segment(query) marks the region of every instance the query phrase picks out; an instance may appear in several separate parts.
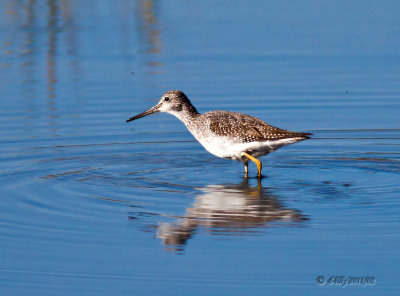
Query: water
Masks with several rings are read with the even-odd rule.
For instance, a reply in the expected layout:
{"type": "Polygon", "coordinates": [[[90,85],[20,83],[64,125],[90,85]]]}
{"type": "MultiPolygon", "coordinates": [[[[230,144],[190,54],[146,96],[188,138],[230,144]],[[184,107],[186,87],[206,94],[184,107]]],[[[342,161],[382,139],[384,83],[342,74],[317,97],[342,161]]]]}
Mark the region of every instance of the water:
{"type": "Polygon", "coordinates": [[[263,295],[270,294],[339,295],[396,295],[400,287],[399,279],[400,103],[400,4],[395,1],[287,1],[283,2],[179,1],[168,3],[160,1],[6,1],[0,3],[0,125],[0,241],[0,295],[7,295],[176,295],[263,295]],[[258,184],[255,165],[250,164],[250,179],[244,180],[242,164],[217,158],[207,153],[174,117],[159,113],[128,124],[125,120],[155,104],[162,93],[169,89],[183,89],[200,112],[221,108],[251,114],[281,128],[314,133],[313,139],[285,147],[263,158],[265,178],[258,184]],[[343,280],[327,283],[332,276],[375,278],[366,284],[342,286],[343,280]]]}

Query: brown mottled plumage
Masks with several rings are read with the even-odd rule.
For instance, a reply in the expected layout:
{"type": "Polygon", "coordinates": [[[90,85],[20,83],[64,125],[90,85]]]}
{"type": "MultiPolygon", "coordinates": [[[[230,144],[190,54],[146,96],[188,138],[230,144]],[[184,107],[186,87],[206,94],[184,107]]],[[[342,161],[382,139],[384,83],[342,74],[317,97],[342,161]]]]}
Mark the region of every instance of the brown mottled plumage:
{"type": "Polygon", "coordinates": [[[210,111],[201,116],[203,120],[204,117],[210,118],[210,130],[220,136],[230,136],[239,137],[243,143],[258,141],[263,141],[284,139],[286,138],[301,137],[308,138],[309,133],[301,133],[293,132],[277,128],[272,126],[257,118],[252,116],[234,112],[222,111],[210,111]]]}
{"type": "Polygon", "coordinates": [[[197,111],[188,98],[182,91],[176,90],[165,92],[158,104],[150,109],[127,120],[131,121],[156,112],[166,112],[175,116],[183,122],[192,134],[205,148],[209,152],[219,157],[242,161],[245,166],[245,175],[247,178],[247,170],[248,160],[256,162],[258,170],[258,176],[261,177],[261,172],[262,164],[256,157],[264,155],[281,147],[286,145],[308,139],[311,134],[288,131],[274,127],[255,117],[239,113],[226,111],[212,111],[202,114],[197,111]]]}

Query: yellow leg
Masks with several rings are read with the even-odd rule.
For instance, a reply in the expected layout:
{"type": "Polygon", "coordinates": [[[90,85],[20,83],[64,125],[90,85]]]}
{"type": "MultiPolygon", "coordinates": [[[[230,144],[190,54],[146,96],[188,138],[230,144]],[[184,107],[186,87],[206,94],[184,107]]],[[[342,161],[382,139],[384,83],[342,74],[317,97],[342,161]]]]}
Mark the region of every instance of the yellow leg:
{"type": "Polygon", "coordinates": [[[258,171],[258,177],[261,178],[262,162],[250,155],[245,152],[244,151],[243,155],[255,163],[256,163],[258,171]]]}
{"type": "Polygon", "coordinates": [[[248,175],[248,161],[246,161],[244,162],[245,170],[245,176],[247,179],[248,175]]]}

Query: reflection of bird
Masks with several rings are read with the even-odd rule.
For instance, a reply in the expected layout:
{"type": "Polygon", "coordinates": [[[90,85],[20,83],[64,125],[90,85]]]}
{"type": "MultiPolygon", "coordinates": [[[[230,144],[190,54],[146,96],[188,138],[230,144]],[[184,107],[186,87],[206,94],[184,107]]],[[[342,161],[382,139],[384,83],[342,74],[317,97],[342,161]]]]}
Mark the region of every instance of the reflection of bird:
{"type": "Polygon", "coordinates": [[[174,223],[163,223],[158,226],[158,237],[162,239],[164,244],[171,246],[175,249],[180,249],[192,235],[196,230],[198,226],[202,226],[208,230],[213,234],[228,233],[232,235],[242,235],[251,232],[252,229],[263,227],[268,223],[277,222],[291,222],[298,223],[308,219],[297,210],[285,208],[274,196],[262,189],[260,182],[258,187],[249,187],[247,180],[246,178],[240,185],[212,185],[200,189],[203,193],[197,196],[195,202],[192,207],[188,208],[185,215],[174,223]]]}
{"type": "Polygon", "coordinates": [[[176,90],[165,92],[157,105],[127,120],[127,122],[149,115],[156,112],[166,112],[172,114],[182,121],[197,140],[204,146],[206,150],[218,157],[242,161],[245,167],[245,175],[247,178],[248,166],[248,160],[255,162],[258,169],[258,177],[261,177],[262,164],[256,157],[264,155],[283,146],[309,138],[311,134],[307,133],[301,133],[288,131],[274,127],[257,118],[244,114],[226,111],[211,111],[200,115],[183,92],[176,90]]]}

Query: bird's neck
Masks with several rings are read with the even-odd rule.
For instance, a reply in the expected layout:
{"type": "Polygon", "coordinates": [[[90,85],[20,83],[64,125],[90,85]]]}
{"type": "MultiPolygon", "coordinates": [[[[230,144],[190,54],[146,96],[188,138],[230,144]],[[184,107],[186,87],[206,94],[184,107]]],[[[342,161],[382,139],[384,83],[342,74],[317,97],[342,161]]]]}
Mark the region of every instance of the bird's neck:
{"type": "Polygon", "coordinates": [[[176,111],[168,112],[173,115],[183,122],[186,126],[190,125],[190,124],[193,120],[194,119],[200,115],[193,105],[189,105],[191,106],[183,106],[181,111],[176,111]]]}

